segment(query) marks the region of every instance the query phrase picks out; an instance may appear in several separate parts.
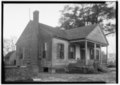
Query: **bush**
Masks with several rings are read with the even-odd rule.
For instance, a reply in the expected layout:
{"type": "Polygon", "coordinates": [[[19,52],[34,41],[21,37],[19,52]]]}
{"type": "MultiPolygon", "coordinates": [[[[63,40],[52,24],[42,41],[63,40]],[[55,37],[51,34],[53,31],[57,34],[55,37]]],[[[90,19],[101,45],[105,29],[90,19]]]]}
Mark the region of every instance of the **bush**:
{"type": "Polygon", "coordinates": [[[108,72],[108,68],[104,65],[98,65],[97,70],[100,72],[108,72]]]}
{"type": "Polygon", "coordinates": [[[96,73],[97,72],[94,68],[93,66],[84,66],[86,65],[82,66],[77,66],[74,64],[69,64],[67,68],[68,69],[68,73],[89,73],[87,74],[92,73],[96,73]]]}
{"type": "Polygon", "coordinates": [[[56,69],[56,73],[65,73],[65,69],[63,68],[58,68],[60,69],[56,69]]]}
{"type": "Polygon", "coordinates": [[[33,76],[33,72],[27,68],[25,67],[6,67],[5,70],[5,78],[6,80],[11,81],[30,81],[28,80],[32,81],[31,77],[33,76]],[[8,80],[9,79],[14,79],[12,80],[8,80]]]}
{"type": "Polygon", "coordinates": [[[116,65],[107,65],[107,67],[111,68],[116,67],[116,65]]]}
{"type": "Polygon", "coordinates": [[[114,62],[108,62],[110,63],[106,66],[110,68],[116,67],[116,63],[114,62]]]}
{"type": "Polygon", "coordinates": [[[32,78],[22,79],[21,78],[14,81],[15,82],[33,82],[33,79],[32,78]]]}

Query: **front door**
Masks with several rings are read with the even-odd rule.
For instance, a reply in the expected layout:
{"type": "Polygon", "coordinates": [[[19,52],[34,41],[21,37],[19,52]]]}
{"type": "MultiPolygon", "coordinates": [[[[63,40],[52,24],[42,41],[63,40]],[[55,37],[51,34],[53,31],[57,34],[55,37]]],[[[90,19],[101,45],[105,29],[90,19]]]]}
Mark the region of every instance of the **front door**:
{"type": "Polygon", "coordinates": [[[96,60],[99,60],[100,58],[100,50],[98,49],[96,49],[96,60]]]}
{"type": "Polygon", "coordinates": [[[85,60],[85,49],[83,48],[80,49],[81,56],[81,60],[85,60]]]}

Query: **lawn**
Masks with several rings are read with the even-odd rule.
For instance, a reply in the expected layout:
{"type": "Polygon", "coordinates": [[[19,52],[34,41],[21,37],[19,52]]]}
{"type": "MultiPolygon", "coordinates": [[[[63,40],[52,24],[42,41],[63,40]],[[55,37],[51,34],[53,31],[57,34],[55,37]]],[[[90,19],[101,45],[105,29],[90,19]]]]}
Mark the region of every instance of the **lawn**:
{"type": "Polygon", "coordinates": [[[92,74],[75,74],[61,73],[56,73],[52,74],[48,73],[38,73],[40,74],[36,77],[40,80],[38,81],[46,81],[44,82],[49,81],[62,81],[67,82],[65,81],[70,82],[86,82],[99,81],[103,81],[107,83],[115,83],[116,81],[116,74],[115,69],[111,68],[110,69],[111,71],[106,73],[92,74]]]}
{"type": "MultiPolygon", "coordinates": [[[[63,73],[53,73],[55,74],[49,73],[40,73],[34,78],[33,79],[35,83],[36,81],[39,82],[39,81],[42,82],[40,81],[44,82],[48,82],[46,81],[53,82],[57,82],[55,81],[59,82],[63,81],[61,82],[100,82],[111,83],[115,83],[116,81],[116,72],[115,68],[109,68],[109,72],[105,73],[90,74],[80,74],[76,73],[78,74],[73,73],[75,74],[63,73]]],[[[5,80],[7,81],[13,81],[13,82],[18,78],[16,77],[17,78],[10,77],[5,80]]]]}

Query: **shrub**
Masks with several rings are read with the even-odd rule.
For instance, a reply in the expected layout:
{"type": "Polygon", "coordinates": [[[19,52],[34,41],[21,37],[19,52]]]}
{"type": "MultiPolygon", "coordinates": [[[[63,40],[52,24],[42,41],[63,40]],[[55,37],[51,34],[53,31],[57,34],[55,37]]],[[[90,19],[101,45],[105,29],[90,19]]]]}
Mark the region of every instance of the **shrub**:
{"type": "Polygon", "coordinates": [[[68,73],[96,73],[97,72],[94,68],[93,66],[84,66],[86,65],[81,66],[77,66],[74,64],[69,64],[67,68],[68,69],[68,73]]]}
{"type": "Polygon", "coordinates": [[[65,73],[65,69],[64,68],[60,68],[55,70],[57,71],[55,72],[60,73],[65,73]]]}
{"type": "Polygon", "coordinates": [[[111,68],[116,67],[116,63],[114,62],[109,62],[107,66],[107,67],[111,68]]]}
{"type": "MultiPolygon", "coordinates": [[[[33,76],[33,72],[27,68],[25,67],[6,67],[5,70],[5,78],[6,80],[13,78],[12,82],[13,81],[28,81],[31,80],[29,81],[33,80],[30,78],[33,76]]],[[[9,80],[9,81],[10,81],[11,80],[9,80]]]]}
{"type": "Polygon", "coordinates": [[[97,70],[100,72],[108,72],[108,68],[104,65],[100,64],[99,66],[98,64],[97,70]]]}

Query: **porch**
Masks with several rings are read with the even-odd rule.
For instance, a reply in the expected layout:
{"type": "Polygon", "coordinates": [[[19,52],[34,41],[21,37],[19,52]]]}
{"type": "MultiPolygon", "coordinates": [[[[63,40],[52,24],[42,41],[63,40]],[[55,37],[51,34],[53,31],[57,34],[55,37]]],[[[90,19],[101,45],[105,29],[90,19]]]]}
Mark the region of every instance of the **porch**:
{"type": "Polygon", "coordinates": [[[68,54],[71,54],[71,57],[75,57],[75,58],[77,61],[77,63],[85,65],[93,65],[94,62],[96,62],[100,64],[104,64],[102,62],[102,56],[103,58],[101,48],[104,47],[106,47],[106,54],[107,52],[106,57],[108,54],[108,46],[104,44],[96,42],[89,40],[78,40],[76,41],[70,41],[69,50],[70,53],[68,54]],[[73,49],[74,46],[75,49],[73,49]]]}

